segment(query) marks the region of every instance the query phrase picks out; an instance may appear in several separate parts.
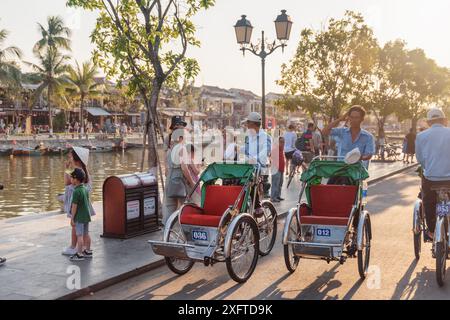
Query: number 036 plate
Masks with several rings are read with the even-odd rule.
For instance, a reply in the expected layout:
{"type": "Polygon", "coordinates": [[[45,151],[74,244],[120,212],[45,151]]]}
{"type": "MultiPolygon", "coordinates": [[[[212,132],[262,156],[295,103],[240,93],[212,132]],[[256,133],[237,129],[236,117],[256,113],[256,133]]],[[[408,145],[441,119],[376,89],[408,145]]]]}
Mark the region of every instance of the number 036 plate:
{"type": "Polygon", "coordinates": [[[450,214],[450,203],[438,203],[436,207],[436,214],[439,216],[449,216],[450,214]]]}

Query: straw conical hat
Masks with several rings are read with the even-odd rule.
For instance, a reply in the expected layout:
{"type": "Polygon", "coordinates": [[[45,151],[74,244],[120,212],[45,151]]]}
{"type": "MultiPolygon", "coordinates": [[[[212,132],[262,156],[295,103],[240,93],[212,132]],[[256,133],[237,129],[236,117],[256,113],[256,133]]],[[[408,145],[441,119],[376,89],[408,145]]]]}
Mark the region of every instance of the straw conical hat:
{"type": "Polygon", "coordinates": [[[85,148],[79,147],[73,147],[73,149],[85,166],[89,165],[88,164],[89,154],[89,150],[85,148]]]}

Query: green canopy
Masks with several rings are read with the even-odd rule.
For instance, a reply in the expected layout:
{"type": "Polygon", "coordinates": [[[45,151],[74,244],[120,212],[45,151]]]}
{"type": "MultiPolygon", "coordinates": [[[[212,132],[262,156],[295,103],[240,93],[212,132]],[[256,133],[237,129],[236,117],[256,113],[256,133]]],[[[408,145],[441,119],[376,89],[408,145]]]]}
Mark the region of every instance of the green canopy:
{"type": "Polygon", "coordinates": [[[369,174],[365,167],[359,162],[355,164],[347,164],[343,161],[318,161],[316,160],[311,163],[307,171],[303,172],[301,177],[301,181],[306,182],[312,182],[313,180],[317,180],[317,178],[329,178],[333,176],[337,176],[348,177],[354,181],[360,181],[369,178],[369,174]]]}
{"type": "MultiPolygon", "coordinates": [[[[205,205],[204,204],[206,192],[206,185],[214,184],[217,179],[240,179],[240,183],[245,184],[252,178],[255,170],[255,165],[251,164],[233,163],[211,163],[205,170],[201,175],[200,180],[203,184],[201,192],[202,193],[201,202],[201,206],[205,205]]],[[[247,192],[245,196],[245,200],[241,210],[243,212],[246,210],[249,193],[247,192]]]]}

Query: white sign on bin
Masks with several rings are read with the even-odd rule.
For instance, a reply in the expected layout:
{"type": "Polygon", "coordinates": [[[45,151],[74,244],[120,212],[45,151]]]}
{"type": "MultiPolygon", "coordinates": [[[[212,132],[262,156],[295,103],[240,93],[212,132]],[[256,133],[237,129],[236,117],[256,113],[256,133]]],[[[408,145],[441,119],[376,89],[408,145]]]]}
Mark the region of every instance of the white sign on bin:
{"type": "Polygon", "coordinates": [[[131,220],[134,219],[139,218],[140,214],[140,205],[139,200],[135,200],[131,201],[128,201],[127,204],[127,220],[131,220]]]}
{"type": "Polygon", "coordinates": [[[152,197],[144,199],[144,216],[154,215],[156,212],[156,199],[155,197],[152,197]]]}

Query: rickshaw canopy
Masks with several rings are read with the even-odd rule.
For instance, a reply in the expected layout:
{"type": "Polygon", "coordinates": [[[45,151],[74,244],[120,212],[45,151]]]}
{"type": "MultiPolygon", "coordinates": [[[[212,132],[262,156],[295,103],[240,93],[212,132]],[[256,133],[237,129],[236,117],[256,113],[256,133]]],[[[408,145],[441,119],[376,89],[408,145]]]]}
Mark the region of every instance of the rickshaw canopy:
{"type": "Polygon", "coordinates": [[[342,161],[318,160],[314,160],[310,165],[307,171],[303,172],[301,176],[301,181],[309,183],[313,183],[315,180],[323,178],[329,178],[333,176],[346,177],[350,178],[353,181],[361,181],[365,180],[369,178],[369,174],[367,170],[361,162],[353,164],[348,164],[342,161]]]}
{"type": "Polygon", "coordinates": [[[202,182],[206,183],[220,179],[241,179],[242,182],[249,180],[253,175],[255,169],[255,165],[250,164],[236,163],[211,163],[205,170],[202,174],[200,178],[202,182]]]}

